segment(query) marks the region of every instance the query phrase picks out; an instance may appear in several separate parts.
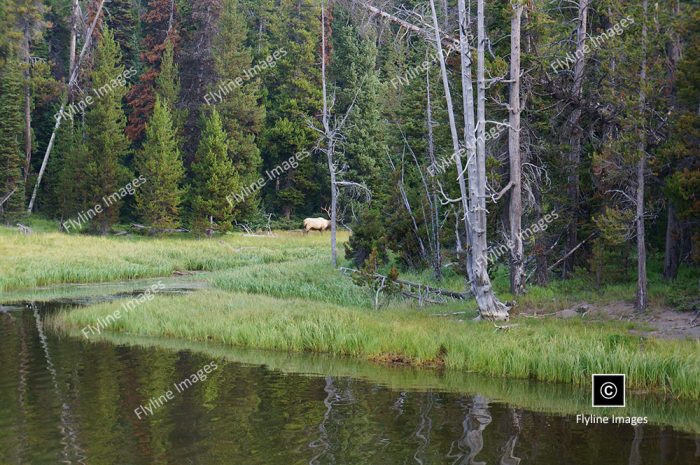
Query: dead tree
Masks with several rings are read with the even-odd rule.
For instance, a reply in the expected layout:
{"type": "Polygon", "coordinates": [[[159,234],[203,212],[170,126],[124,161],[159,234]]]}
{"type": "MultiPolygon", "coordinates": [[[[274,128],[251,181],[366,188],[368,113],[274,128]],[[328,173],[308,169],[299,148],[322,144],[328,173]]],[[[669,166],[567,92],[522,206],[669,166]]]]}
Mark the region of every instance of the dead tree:
{"type": "MultiPolygon", "coordinates": [[[[100,0],[92,22],[86,34],[86,38],[80,53],[69,75],[69,79],[67,85],[67,92],[62,101],[53,131],[48,144],[46,150],[33,192],[28,207],[28,213],[32,213],[38,190],[50,156],[55,140],[57,132],[64,117],[64,113],[68,98],[77,81],[78,73],[81,63],[89,47],[92,40],[94,30],[101,15],[105,0],[100,0]]],[[[73,32],[71,32],[71,46],[74,40],[73,32]]]]}
{"type": "MultiPolygon", "coordinates": [[[[577,230],[578,222],[579,180],[579,169],[582,147],[582,132],[580,126],[580,120],[582,113],[581,97],[585,67],[585,53],[587,30],[587,18],[589,5],[591,0],[578,0],[578,22],[576,36],[575,60],[573,70],[573,82],[571,90],[571,98],[575,105],[564,126],[564,135],[568,137],[569,152],[568,157],[569,170],[568,181],[568,195],[571,211],[571,215],[567,235],[567,249],[570,250],[578,244],[577,230]]],[[[563,269],[563,277],[574,270],[574,257],[573,253],[565,263],[563,269]]]]}
{"type": "Polygon", "coordinates": [[[511,292],[516,295],[523,294],[525,285],[524,256],[521,230],[522,210],[522,186],[520,140],[520,115],[521,111],[520,100],[520,39],[521,19],[524,7],[521,2],[514,2],[512,4],[511,31],[509,108],[509,134],[508,145],[509,149],[510,185],[511,183],[508,213],[509,217],[510,249],[510,282],[511,292]]]}
{"type": "MultiPolygon", "coordinates": [[[[431,0],[430,5],[432,16],[432,39],[436,48],[445,94],[449,125],[457,171],[457,180],[460,191],[460,199],[446,199],[448,203],[459,203],[464,213],[462,217],[466,233],[469,252],[467,256],[467,269],[469,281],[479,307],[480,317],[485,319],[504,320],[508,319],[507,307],[496,298],[488,274],[486,214],[485,200],[486,188],[484,132],[485,118],[485,98],[484,55],[485,42],[484,9],[483,0],[478,1],[478,10],[477,77],[479,84],[479,100],[477,104],[479,124],[475,125],[471,72],[471,59],[468,40],[465,0],[459,0],[458,5],[460,24],[460,38],[455,44],[460,52],[463,93],[465,102],[464,109],[466,151],[467,155],[467,170],[469,174],[469,192],[467,189],[462,161],[460,144],[443,47],[446,34],[440,29],[436,12],[435,1],[431,0]],[[476,144],[474,140],[474,126],[477,130],[476,144]]],[[[372,13],[377,14],[430,39],[429,28],[416,26],[378,9],[362,1],[357,3],[372,13]]]]}
{"type": "MultiPolygon", "coordinates": [[[[648,306],[647,287],[646,256],[644,214],[645,210],[644,196],[645,182],[646,140],[644,122],[638,130],[639,134],[637,172],[636,200],[637,264],[638,272],[636,302],[637,311],[644,311],[648,306]]],[[[643,0],[643,6],[644,14],[642,20],[642,60],[640,72],[639,110],[643,122],[645,113],[646,101],[647,61],[646,55],[647,43],[647,27],[646,18],[648,7],[648,0],[643,0]]]]}

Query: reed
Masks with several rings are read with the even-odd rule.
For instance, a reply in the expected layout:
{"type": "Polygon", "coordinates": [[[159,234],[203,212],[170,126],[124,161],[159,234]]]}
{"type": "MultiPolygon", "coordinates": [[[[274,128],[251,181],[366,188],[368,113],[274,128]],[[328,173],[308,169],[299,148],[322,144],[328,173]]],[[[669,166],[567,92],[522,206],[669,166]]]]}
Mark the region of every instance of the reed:
{"type": "MultiPolygon", "coordinates": [[[[678,398],[700,399],[700,341],[651,339],[630,335],[624,325],[610,322],[602,324],[568,320],[527,320],[506,331],[497,331],[492,323],[436,318],[419,311],[391,307],[380,311],[296,298],[279,298],[214,290],[204,290],[181,296],[158,296],[113,323],[107,330],[139,336],[171,337],[189,341],[218,342],[233,346],[282,351],[327,353],[377,361],[419,366],[433,366],[500,376],[587,385],[592,373],[627,373],[629,387],[634,390],[650,391],[678,398]]],[[[120,308],[117,301],[57,314],[51,321],[53,328],[78,329],[102,319],[120,308]]]]}

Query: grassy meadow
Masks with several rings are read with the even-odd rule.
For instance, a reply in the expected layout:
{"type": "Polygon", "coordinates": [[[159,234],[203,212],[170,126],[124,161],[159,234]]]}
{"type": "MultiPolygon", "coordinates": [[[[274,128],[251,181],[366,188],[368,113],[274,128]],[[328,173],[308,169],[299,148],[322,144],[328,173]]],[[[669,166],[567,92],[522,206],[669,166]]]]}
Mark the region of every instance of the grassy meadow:
{"type": "MultiPolygon", "coordinates": [[[[30,297],[31,292],[74,295],[76,286],[52,287],[56,285],[117,282],[117,289],[133,291],[139,287],[132,281],[186,274],[176,279],[204,281],[206,287],[184,295],[161,294],[122,315],[105,328],[105,332],[197,342],[216,342],[226,345],[279,351],[324,353],[392,364],[427,366],[492,375],[589,385],[591,372],[627,372],[630,388],[679,398],[700,399],[700,341],[696,340],[661,340],[632,334],[639,324],[618,322],[592,323],[577,319],[566,320],[514,318],[510,330],[497,330],[492,323],[471,321],[476,312],[473,301],[418,307],[414,301],[394,300],[376,310],[369,293],[331,267],[328,248],[329,234],[278,232],[272,237],[255,237],[233,234],[208,240],[184,236],[155,238],[138,236],[100,237],[40,231],[24,236],[9,228],[0,228],[0,301],[30,297]]],[[[533,288],[518,303],[548,310],[561,308],[581,300],[593,302],[634,298],[634,285],[615,285],[592,292],[583,277],[566,282],[553,282],[549,288],[533,288]]],[[[75,331],[104,319],[120,309],[123,299],[99,303],[56,314],[47,324],[58,330],[75,331]]],[[[652,296],[659,303],[678,293],[651,277],[652,296]]],[[[448,274],[440,286],[461,291],[463,283],[459,276],[448,274]]],[[[500,295],[506,300],[507,277],[497,269],[495,282],[500,295]]],[[[429,282],[430,276],[404,273],[405,279],[429,282]]],[[[678,281],[690,283],[695,277],[691,275],[678,281]]],[[[347,233],[340,233],[341,251],[347,233]]]]}

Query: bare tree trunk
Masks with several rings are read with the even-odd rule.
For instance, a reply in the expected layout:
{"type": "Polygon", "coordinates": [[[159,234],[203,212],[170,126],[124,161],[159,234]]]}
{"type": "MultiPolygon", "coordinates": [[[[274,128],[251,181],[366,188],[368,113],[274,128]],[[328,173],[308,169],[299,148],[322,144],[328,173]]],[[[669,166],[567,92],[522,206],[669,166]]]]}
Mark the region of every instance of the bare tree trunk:
{"type": "MultiPolygon", "coordinates": [[[[486,93],[485,76],[485,44],[486,38],[484,0],[477,0],[477,113],[476,164],[477,168],[476,189],[472,191],[471,204],[476,207],[472,216],[472,250],[474,270],[474,279],[472,286],[480,311],[480,316],[485,319],[496,320],[508,320],[508,312],[506,306],[499,301],[494,294],[487,268],[487,248],[486,184],[485,117],[485,97],[486,93]]],[[[465,68],[462,68],[462,81],[471,77],[464,75],[465,68]]],[[[472,185],[471,172],[470,174],[470,186],[472,185]]],[[[465,0],[458,0],[461,4],[465,0]]]]}
{"type": "MultiPolygon", "coordinates": [[[[62,121],[66,104],[69,96],[65,96],[58,112],[59,116],[56,120],[52,134],[48,144],[31,198],[28,207],[28,213],[32,212],[40,184],[48,162],[55,140],[56,135],[62,121]]],[[[69,80],[67,84],[67,92],[70,95],[77,79],[77,72],[84,56],[92,40],[92,35],[101,14],[105,0],[99,0],[99,4],[92,23],[86,34],[85,41],[75,64],[69,76],[69,80]]]]}
{"type": "Polygon", "coordinates": [[[70,41],[69,46],[69,74],[68,72],[69,80],[73,72],[75,65],[77,42],[78,16],[79,15],[78,11],[79,7],[78,0],[72,0],[71,21],[70,41]]]}
{"type": "Polygon", "coordinates": [[[646,149],[646,140],[644,124],[645,115],[647,67],[646,50],[647,33],[646,16],[648,8],[648,0],[643,0],[644,16],[642,20],[642,61],[640,73],[640,91],[639,95],[640,105],[640,116],[642,120],[641,127],[639,131],[639,140],[638,151],[639,159],[637,165],[636,209],[637,237],[637,259],[638,277],[636,307],[637,311],[643,311],[648,307],[647,286],[646,258],[644,214],[645,208],[644,199],[645,177],[646,149]]]}
{"type": "Polygon", "coordinates": [[[334,161],[334,137],[331,131],[329,121],[327,95],[326,68],[326,35],[325,2],[321,1],[322,20],[321,27],[322,42],[321,46],[322,50],[322,60],[321,64],[322,70],[322,82],[323,108],[322,123],[326,135],[327,145],[326,152],[331,184],[331,255],[333,267],[337,266],[336,234],[337,226],[337,196],[336,171],[334,161]]]}
{"type": "Polygon", "coordinates": [[[665,241],[664,268],[663,275],[665,279],[671,280],[676,278],[680,259],[680,243],[679,241],[681,233],[678,220],[673,203],[669,198],[667,209],[667,223],[665,241]]]}
{"type": "MultiPolygon", "coordinates": [[[[457,131],[452,99],[449,87],[449,81],[440,38],[438,22],[434,0],[430,0],[434,30],[434,38],[437,49],[446,101],[450,130],[453,148],[455,154],[460,154],[460,148],[459,137],[457,131]]],[[[463,172],[462,161],[459,155],[454,157],[457,169],[461,203],[464,213],[464,222],[466,230],[469,231],[469,224],[467,217],[469,211],[468,196],[466,185],[463,172]]],[[[471,281],[471,267],[468,266],[469,277],[471,281]]]]}
{"type": "MultiPolygon", "coordinates": [[[[579,169],[581,154],[581,146],[582,132],[579,126],[582,111],[580,102],[585,68],[585,52],[587,29],[587,16],[590,0],[579,0],[578,9],[578,25],[577,29],[573,84],[572,88],[571,97],[574,101],[574,107],[564,127],[568,135],[569,147],[568,161],[569,165],[568,186],[568,194],[571,211],[571,215],[567,235],[567,250],[570,250],[578,244],[577,228],[578,222],[579,182],[579,169]]],[[[576,256],[572,253],[562,267],[564,277],[573,270],[576,256]]]]}
{"type": "Polygon", "coordinates": [[[510,230],[510,280],[511,292],[515,295],[520,295],[524,292],[525,278],[523,255],[523,245],[521,231],[522,207],[521,178],[520,127],[520,38],[521,18],[524,6],[519,2],[513,4],[513,13],[511,19],[511,40],[509,110],[509,143],[510,181],[512,185],[510,192],[510,202],[508,211],[510,230]]]}
{"type": "MultiPolygon", "coordinates": [[[[23,73],[24,81],[24,110],[25,126],[24,130],[25,144],[25,156],[24,179],[25,185],[29,174],[31,166],[32,143],[31,134],[31,101],[30,78],[30,39],[29,26],[27,23],[24,28],[23,35],[22,52],[24,56],[25,64],[25,69],[23,73]]],[[[23,205],[24,199],[21,200],[23,205]]]]}
{"type": "MultiPolygon", "coordinates": [[[[434,277],[438,280],[442,279],[441,263],[440,230],[439,207],[436,188],[434,179],[430,179],[430,191],[426,193],[430,206],[431,228],[432,258],[434,277]]],[[[432,114],[432,103],[430,81],[430,70],[426,70],[426,90],[427,102],[426,106],[428,139],[427,154],[431,166],[437,166],[436,161],[434,147],[434,136],[433,132],[434,126],[432,114]]]]}

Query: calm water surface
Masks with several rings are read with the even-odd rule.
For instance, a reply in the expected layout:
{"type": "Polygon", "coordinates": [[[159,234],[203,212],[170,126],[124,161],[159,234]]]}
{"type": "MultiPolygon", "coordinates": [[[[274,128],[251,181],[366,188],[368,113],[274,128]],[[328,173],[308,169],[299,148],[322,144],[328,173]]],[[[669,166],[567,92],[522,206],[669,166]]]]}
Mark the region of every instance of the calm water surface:
{"type": "MultiPolygon", "coordinates": [[[[90,342],[78,337],[61,336],[43,327],[45,315],[64,304],[49,304],[0,306],[0,465],[9,464],[347,464],[539,464],[700,464],[700,437],[662,424],[585,426],[575,423],[575,414],[532,412],[513,400],[548,388],[543,410],[556,412],[556,404],[566,405],[568,387],[538,387],[516,381],[498,380],[503,401],[493,401],[487,392],[478,393],[479,386],[459,391],[466,381],[452,380],[449,390],[429,378],[438,376],[378,367],[366,368],[376,376],[352,376],[356,371],[335,360],[308,370],[302,358],[260,353],[243,363],[231,361],[222,347],[207,353],[164,346],[137,346],[111,341],[90,342]],[[133,409],[161,396],[165,400],[148,415],[139,420],[133,409]],[[196,376],[196,383],[179,388],[174,385],[196,376]],[[213,361],[218,368],[207,374],[202,369],[213,361]],[[381,373],[393,376],[392,381],[382,382],[381,373]]],[[[693,408],[679,408],[688,415],[693,422],[693,408]]],[[[662,414],[674,406],[660,408],[662,414]]]]}

